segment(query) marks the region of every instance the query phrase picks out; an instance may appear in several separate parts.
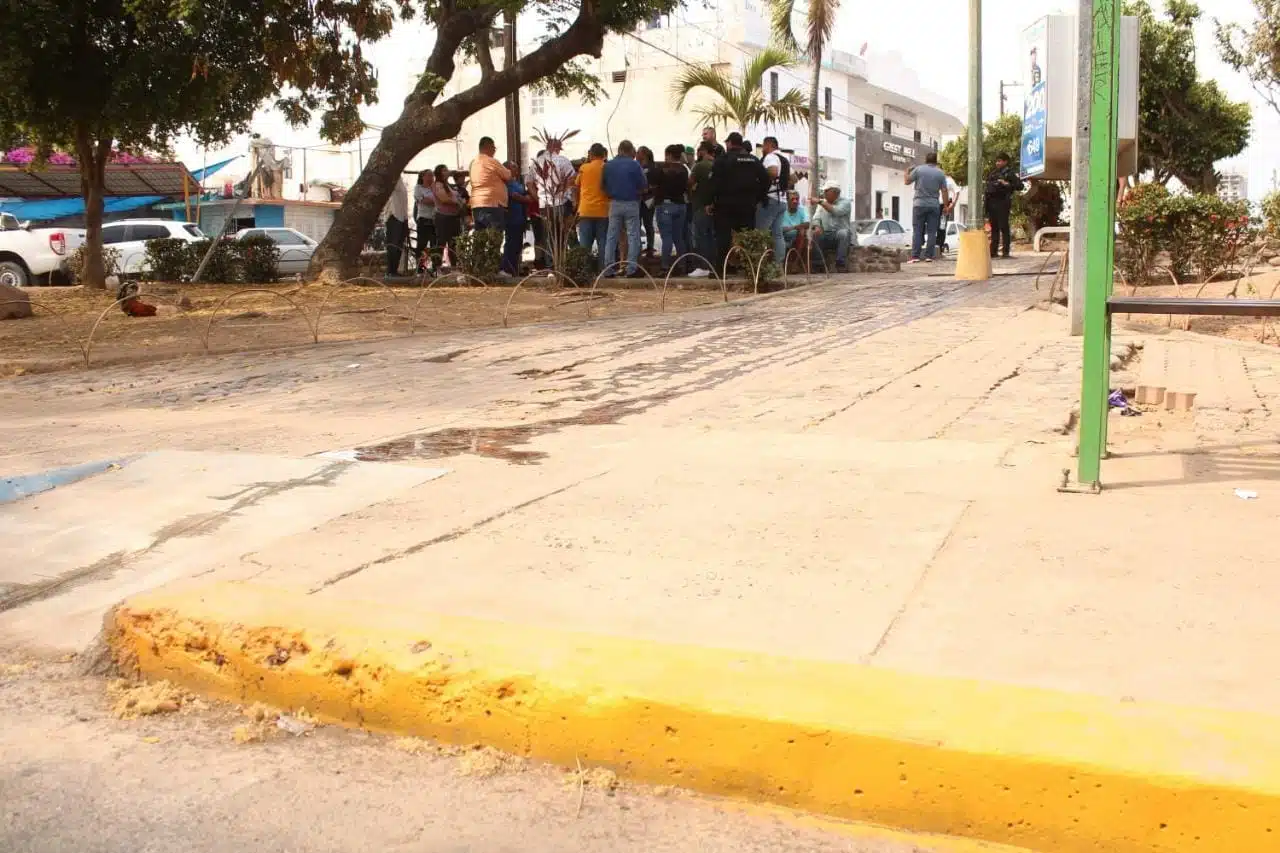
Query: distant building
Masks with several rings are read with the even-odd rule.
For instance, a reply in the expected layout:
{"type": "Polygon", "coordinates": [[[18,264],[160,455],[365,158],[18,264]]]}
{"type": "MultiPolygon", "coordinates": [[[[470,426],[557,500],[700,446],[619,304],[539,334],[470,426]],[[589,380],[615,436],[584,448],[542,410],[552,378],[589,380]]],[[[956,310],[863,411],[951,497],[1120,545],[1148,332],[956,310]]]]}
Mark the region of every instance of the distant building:
{"type": "Polygon", "coordinates": [[[1229,171],[1221,174],[1217,189],[1218,196],[1223,200],[1229,202],[1248,201],[1248,180],[1245,174],[1233,171],[1229,171]]]}

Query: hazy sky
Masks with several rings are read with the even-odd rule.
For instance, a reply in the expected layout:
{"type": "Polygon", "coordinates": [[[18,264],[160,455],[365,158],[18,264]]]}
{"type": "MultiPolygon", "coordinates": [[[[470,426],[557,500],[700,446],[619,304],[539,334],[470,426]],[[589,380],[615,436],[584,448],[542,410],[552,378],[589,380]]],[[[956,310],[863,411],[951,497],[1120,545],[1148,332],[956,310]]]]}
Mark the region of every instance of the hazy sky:
{"type": "MultiPolygon", "coordinates": [[[[836,41],[855,50],[865,41],[877,50],[896,50],[919,75],[924,86],[958,104],[968,102],[968,0],[908,0],[901,15],[886,14],[884,4],[867,0],[843,0],[836,41]]],[[[1020,80],[1022,55],[1020,35],[1029,24],[1047,14],[1070,12],[1076,5],[1070,0],[984,0],[984,113],[989,120],[1000,112],[997,97],[999,80],[1020,80]]],[[[1218,80],[1232,98],[1248,100],[1254,107],[1254,130],[1251,146],[1239,163],[1250,175],[1250,196],[1259,200],[1269,186],[1273,169],[1280,168],[1280,117],[1255,94],[1246,79],[1227,68],[1218,57],[1211,18],[1202,21],[1198,34],[1198,63],[1202,76],[1218,80]]],[[[408,90],[410,69],[422,67],[433,43],[431,31],[422,25],[401,25],[394,35],[368,52],[380,70],[380,104],[365,110],[365,120],[379,126],[395,119],[408,90]]],[[[320,142],[314,131],[289,129],[275,112],[266,112],[255,127],[281,145],[308,145],[320,142]]],[[[1246,22],[1253,19],[1251,0],[1201,0],[1201,7],[1224,20],[1246,22]]],[[[203,155],[194,145],[180,145],[178,153],[192,168],[200,165],[203,155]]],[[[1022,90],[1010,89],[1011,109],[1020,109],[1022,90]]],[[[236,139],[228,149],[235,154],[248,150],[244,141],[236,139]]],[[[222,152],[209,152],[211,163],[222,152]]],[[[1161,0],[1152,2],[1159,9],[1161,0]]]]}

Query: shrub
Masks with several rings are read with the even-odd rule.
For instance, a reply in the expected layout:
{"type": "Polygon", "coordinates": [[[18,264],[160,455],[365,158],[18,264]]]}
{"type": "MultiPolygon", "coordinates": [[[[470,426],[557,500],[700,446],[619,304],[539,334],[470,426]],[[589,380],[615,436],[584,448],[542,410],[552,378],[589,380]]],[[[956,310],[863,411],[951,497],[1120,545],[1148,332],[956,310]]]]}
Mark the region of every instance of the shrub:
{"type": "Polygon", "coordinates": [[[583,246],[575,246],[567,248],[564,254],[563,273],[570,278],[580,286],[587,286],[596,278],[595,261],[590,249],[583,246]]]}
{"type": "MultiPolygon", "coordinates": [[[[74,284],[81,283],[84,269],[86,248],[83,244],[75,250],[68,258],[68,271],[74,284]]],[[[105,276],[118,274],[120,270],[121,253],[111,246],[104,246],[102,252],[104,272],[105,276]]]]}
{"type": "Polygon", "coordinates": [[[1027,235],[1032,236],[1041,228],[1061,225],[1061,216],[1064,206],[1061,185],[1056,181],[1031,181],[1027,191],[1018,197],[1018,205],[1026,219],[1027,235]]]}
{"type": "Polygon", "coordinates": [[[772,257],[773,239],[771,232],[760,229],[744,229],[734,233],[734,243],[740,246],[750,262],[750,270],[745,271],[747,275],[754,275],[756,266],[760,264],[759,280],[757,284],[762,287],[776,280],[780,274],[779,260],[772,257]],[[766,254],[770,255],[761,265],[761,260],[766,254]]]}
{"type": "MultiPolygon", "coordinates": [[[[219,239],[208,264],[203,271],[200,280],[204,283],[236,283],[242,280],[243,274],[240,254],[237,250],[235,242],[228,239],[219,239]]],[[[194,276],[211,244],[209,239],[186,244],[188,270],[187,277],[194,276]]]]}
{"type": "Polygon", "coordinates": [[[1126,278],[1133,284],[1147,283],[1156,258],[1162,251],[1168,253],[1171,270],[1179,281],[1206,280],[1234,262],[1242,246],[1252,240],[1253,232],[1246,202],[1228,202],[1207,194],[1173,194],[1160,184],[1141,184],[1130,193],[1118,210],[1121,232],[1117,247],[1117,262],[1126,278]]]}
{"type": "Polygon", "coordinates": [[[1265,196],[1260,205],[1261,212],[1265,225],[1267,235],[1271,237],[1280,237],[1280,190],[1275,190],[1265,196]]]}
{"type": "Polygon", "coordinates": [[[458,236],[455,241],[455,252],[454,269],[488,282],[496,278],[500,268],[504,232],[493,229],[482,229],[458,236]]]}
{"type": "Polygon", "coordinates": [[[148,276],[152,280],[162,282],[179,282],[189,278],[194,267],[190,266],[190,259],[187,242],[173,237],[146,241],[146,267],[149,271],[148,276]]]}
{"type": "Polygon", "coordinates": [[[239,259],[243,282],[257,284],[275,282],[279,277],[279,267],[280,251],[278,245],[268,237],[264,235],[249,237],[234,243],[233,247],[239,259]]]}

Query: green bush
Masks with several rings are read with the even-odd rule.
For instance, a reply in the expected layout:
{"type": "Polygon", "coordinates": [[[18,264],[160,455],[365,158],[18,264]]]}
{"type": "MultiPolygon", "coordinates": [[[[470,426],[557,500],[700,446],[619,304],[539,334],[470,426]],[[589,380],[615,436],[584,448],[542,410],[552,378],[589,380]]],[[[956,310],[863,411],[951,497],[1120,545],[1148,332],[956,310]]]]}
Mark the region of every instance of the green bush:
{"type": "MultiPolygon", "coordinates": [[[[201,274],[200,283],[237,283],[243,280],[242,258],[235,242],[227,239],[219,239],[208,264],[201,274]]],[[[186,246],[188,271],[187,278],[193,277],[211,244],[209,239],[188,243],[186,246]]]]}
{"type": "Polygon", "coordinates": [[[1247,202],[1228,202],[1208,194],[1174,194],[1160,184],[1140,184],[1127,197],[1118,210],[1121,232],[1117,247],[1117,262],[1130,284],[1148,283],[1157,256],[1163,252],[1168,254],[1171,270],[1179,281],[1206,280],[1235,262],[1241,248],[1252,240],[1254,235],[1247,202]]]}
{"type": "Polygon", "coordinates": [[[146,267],[149,271],[147,276],[152,280],[162,282],[177,282],[187,280],[194,268],[189,263],[188,242],[174,238],[164,238],[146,241],[146,267]]]}
{"type": "Polygon", "coordinates": [[[1064,202],[1060,182],[1035,180],[1030,182],[1027,191],[1015,197],[1015,213],[1019,213],[1024,217],[1028,236],[1032,237],[1041,228],[1061,225],[1061,217],[1064,207],[1064,202]]]}
{"type": "Polygon", "coordinates": [[[1267,194],[1263,199],[1260,205],[1260,209],[1268,236],[1273,237],[1280,237],[1280,190],[1276,190],[1267,194]]]}
{"type": "Polygon", "coordinates": [[[582,246],[573,246],[567,248],[564,255],[563,273],[570,278],[580,286],[588,286],[594,279],[596,275],[595,261],[590,249],[582,246]]]}
{"type": "Polygon", "coordinates": [[[279,277],[279,265],[280,251],[278,245],[266,235],[248,237],[234,243],[233,248],[238,255],[243,282],[257,284],[274,283],[279,277]]]}
{"type": "Polygon", "coordinates": [[[475,277],[486,282],[496,279],[501,265],[501,254],[504,237],[504,232],[493,229],[484,229],[461,235],[455,241],[455,252],[454,269],[475,277]]]}
{"type": "Polygon", "coordinates": [[[778,260],[772,256],[773,238],[771,232],[760,229],[744,229],[734,232],[734,243],[741,247],[750,262],[750,269],[743,272],[748,276],[754,275],[756,267],[760,266],[758,286],[762,288],[779,279],[781,267],[778,260]],[[761,265],[761,258],[768,256],[761,265]]]}
{"type": "MultiPolygon", "coordinates": [[[[82,245],[75,250],[68,258],[68,271],[74,283],[79,285],[82,281],[85,259],[86,246],[82,245]]],[[[103,246],[102,252],[104,272],[105,276],[118,274],[120,270],[121,253],[111,246],[103,246]]]]}

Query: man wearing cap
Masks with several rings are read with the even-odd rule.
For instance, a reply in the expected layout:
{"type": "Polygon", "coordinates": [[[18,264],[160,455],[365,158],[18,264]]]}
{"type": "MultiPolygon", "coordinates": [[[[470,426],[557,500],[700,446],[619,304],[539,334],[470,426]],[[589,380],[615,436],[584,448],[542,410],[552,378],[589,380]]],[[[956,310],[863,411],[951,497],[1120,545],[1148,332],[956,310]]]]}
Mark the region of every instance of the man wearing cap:
{"type": "Polygon", "coordinates": [[[841,198],[841,190],[837,183],[829,182],[824,188],[822,197],[810,199],[814,209],[810,230],[813,244],[821,251],[834,248],[836,255],[836,271],[847,272],[847,260],[851,239],[851,205],[849,201],[841,198]]]}

